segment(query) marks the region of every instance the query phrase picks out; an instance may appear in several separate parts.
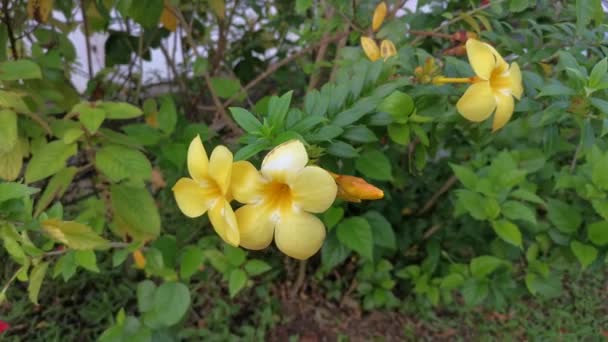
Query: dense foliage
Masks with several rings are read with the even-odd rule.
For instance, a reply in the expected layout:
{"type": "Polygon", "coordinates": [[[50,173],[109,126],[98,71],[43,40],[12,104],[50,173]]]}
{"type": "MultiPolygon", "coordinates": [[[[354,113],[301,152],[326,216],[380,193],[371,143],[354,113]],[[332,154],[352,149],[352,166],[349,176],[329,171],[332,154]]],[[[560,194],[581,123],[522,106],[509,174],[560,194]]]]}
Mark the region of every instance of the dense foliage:
{"type": "MultiPolygon", "coordinates": [[[[608,71],[605,14],[600,0],[418,1],[416,12],[404,7],[405,1],[269,1],[3,0],[0,39],[0,237],[3,242],[0,307],[9,307],[23,286],[34,306],[44,301],[44,286],[51,278],[71,282],[89,272],[134,278],[133,291],[107,290],[122,299],[122,307],[109,309],[99,322],[102,341],[181,337],[209,337],[209,328],[198,326],[195,308],[204,299],[212,307],[215,295],[198,292],[209,283],[220,283],[217,295],[254,297],[260,330],[231,327],[223,335],[262,339],[272,320],[270,297],[284,283],[291,298],[312,287],[331,302],[352,295],[364,311],[379,309],[398,310],[412,300],[420,310],[454,303],[502,309],[526,296],[560,297],[565,271],[599,272],[608,261],[608,98],[608,71]],[[264,216],[246,206],[285,201],[283,185],[297,189],[288,208],[302,206],[306,216],[282,209],[264,216]],[[106,35],[104,68],[93,70],[90,39],[95,34],[106,35]],[[171,77],[145,75],[143,63],[160,51],[171,77]],[[300,161],[280,165],[290,172],[273,175],[270,164],[280,147],[295,145],[287,154],[300,161]],[[85,35],[85,60],[77,60],[77,47],[68,35],[77,31],[85,35]],[[254,192],[251,177],[259,177],[280,188],[254,192]],[[72,83],[74,74],[86,77],[86,88],[82,93],[72,83]],[[212,195],[195,193],[204,182],[214,182],[212,195]],[[277,245],[266,248],[274,236],[277,245]]],[[[231,308],[217,302],[207,321],[215,322],[231,308]]]]}

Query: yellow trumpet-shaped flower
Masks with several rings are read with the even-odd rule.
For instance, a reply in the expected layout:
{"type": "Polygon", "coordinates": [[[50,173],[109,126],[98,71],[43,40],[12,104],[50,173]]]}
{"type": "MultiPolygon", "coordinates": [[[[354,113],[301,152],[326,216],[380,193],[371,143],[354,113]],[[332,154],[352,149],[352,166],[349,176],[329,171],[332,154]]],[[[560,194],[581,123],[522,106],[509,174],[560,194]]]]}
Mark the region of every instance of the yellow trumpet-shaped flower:
{"type": "Polygon", "coordinates": [[[378,60],[381,56],[380,50],[377,44],[372,38],[366,37],[361,37],[361,45],[365,53],[369,60],[374,61],[378,60]]]}
{"type": "Polygon", "coordinates": [[[308,156],[303,144],[296,139],[277,146],[264,158],[260,172],[248,161],[241,161],[234,163],[231,189],[235,200],[246,204],[235,212],[240,232],[240,245],[246,248],[256,250],[267,248],[274,237],[277,247],[284,253],[293,258],[304,260],[315,254],[321,247],[326,235],[324,224],[313,213],[321,213],[328,209],[335,200],[337,189],[335,181],[328,172],[318,166],[307,166],[308,156]]]}
{"type": "Polygon", "coordinates": [[[457,110],[467,119],[474,122],[484,121],[494,112],[493,131],[500,129],[507,123],[513,114],[514,106],[514,97],[520,100],[523,90],[520,68],[517,63],[513,63],[509,66],[495,49],[490,45],[474,39],[468,39],[466,43],[466,50],[470,64],[477,76],[466,78],[451,78],[437,77],[432,81],[436,84],[453,83],[472,83],[457,103],[457,110]]]}
{"type": "Polygon", "coordinates": [[[386,39],[381,42],[380,48],[381,54],[381,55],[385,61],[392,56],[394,56],[397,54],[395,46],[391,40],[386,39]]]}
{"type": "Polygon", "coordinates": [[[372,29],[374,32],[378,31],[378,30],[384,21],[385,18],[387,14],[387,6],[385,2],[384,1],[377,5],[377,6],[374,11],[372,19],[372,29]]]}
{"type": "Polygon", "coordinates": [[[209,159],[199,136],[192,140],[188,150],[187,165],[191,178],[180,178],[173,188],[174,195],[179,208],[188,217],[198,217],[208,212],[210,221],[218,235],[226,242],[234,246],[238,246],[240,242],[240,237],[235,214],[229,203],[231,198],[230,187],[233,165],[233,154],[224,146],[216,146],[209,159]]]}

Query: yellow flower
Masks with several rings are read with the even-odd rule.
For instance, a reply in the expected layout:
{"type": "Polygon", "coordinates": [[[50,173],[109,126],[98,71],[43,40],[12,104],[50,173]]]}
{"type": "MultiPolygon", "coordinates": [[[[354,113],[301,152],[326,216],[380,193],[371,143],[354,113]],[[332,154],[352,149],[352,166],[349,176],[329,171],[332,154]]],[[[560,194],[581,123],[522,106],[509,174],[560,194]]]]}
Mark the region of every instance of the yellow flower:
{"type": "Polygon", "coordinates": [[[145,257],[141,251],[141,250],[138,249],[133,252],[133,257],[135,265],[136,268],[140,269],[144,269],[145,267],[147,262],[145,257]]]}
{"type": "Polygon", "coordinates": [[[169,31],[174,32],[176,31],[178,20],[177,16],[175,14],[176,9],[167,1],[165,1],[165,5],[161,14],[160,21],[162,26],[169,31]]]}
{"type": "Polygon", "coordinates": [[[517,63],[512,63],[510,67],[492,46],[474,39],[469,39],[466,44],[466,48],[469,61],[477,77],[458,102],[457,109],[468,120],[476,122],[485,121],[494,111],[493,131],[500,129],[508,122],[512,115],[514,108],[513,96],[519,100],[523,92],[521,73],[517,63]]]}
{"type": "Polygon", "coordinates": [[[377,44],[372,38],[366,37],[361,37],[361,45],[365,53],[369,60],[373,61],[372,62],[377,60],[381,57],[380,50],[377,44]]]}
{"type": "Polygon", "coordinates": [[[337,189],[335,181],[327,171],[316,166],[307,166],[308,156],[304,146],[300,141],[291,140],[276,147],[264,157],[260,172],[248,161],[241,161],[234,163],[231,189],[235,199],[245,205],[237,210],[236,214],[241,238],[240,245],[246,248],[256,250],[267,248],[274,237],[277,247],[284,253],[293,258],[304,260],[315,254],[320,248],[325,238],[325,226],[313,213],[321,213],[328,209],[335,200],[337,189]]]}
{"type": "Polygon", "coordinates": [[[384,194],[382,190],[366,182],[363,178],[347,175],[334,174],[330,172],[338,187],[337,190],[337,198],[339,198],[351,202],[359,203],[363,200],[375,200],[383,198],[384,194]]]}
{"type": "Polygon", "coordinates": [[[180,178],[173,188],[174,195],[179,208],[185,215],[192,218],[201,216],[208,211],[210,221],[218,235],[226,242],[234,246],[239,246],[240,238],[235,214],[231,207],[229,202],[231,198],[230,189],[230,183],[233,165],[233,154],[224,146],[217,146],[213,151],[209,159],[199,136],[192,140],[188,150],[187,165],[191,178],[180,178]]]}
{"type": "Polygon", "coordinates": [[[384,21],[385,18],[387,13],[387,6],[385,2],[384,1],[377,5],[377,6],[374,11],[372,21],[372,29],[374,32],[378,31],[378,30],[384,21]]]}
{"type": "Polygon", "coordinates": [[[381,54],[385,61],[392,56],[394,56],[397,54],[395,46],[392,41],[386,39],[381,42],[381,44],[380,48],[381,54]]]}

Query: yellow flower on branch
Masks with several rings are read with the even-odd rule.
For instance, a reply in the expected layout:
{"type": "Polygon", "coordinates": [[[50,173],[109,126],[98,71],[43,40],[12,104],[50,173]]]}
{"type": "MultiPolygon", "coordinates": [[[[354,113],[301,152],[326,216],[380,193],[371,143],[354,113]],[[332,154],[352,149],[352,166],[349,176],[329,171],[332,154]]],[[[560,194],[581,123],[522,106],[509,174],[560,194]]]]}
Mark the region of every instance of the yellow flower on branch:
{"type": "Polygon", "coordinates": [[[374,32],[378,31],[378,30],[384,21],[385,18],[387,13],[387,6],[385,2],[384,1],[377,5],[377,6],[374,11],[372,21],[372,29],[374,32]]]}
{"type": "Polygon", "coordinates": [[[384,194],[382,190],[370,184],[362,178],[348,175],[335,174],[330,172],[338,187],[337,190],[337,198],[339,198],[350,202],[359,203],[363,200],[375,200],[383,198],[384,194]]]}
{"type": "Polygon", "coordinates": [[[361,40],[361,45],[365,53],[369,60],[373,62],[377,60],[381,57],[380,50],[377,44],[372,38],[366,37],[361,37],[360,42],[361,40]]]}
{"type": "Polygon", "coordinates": [[[471,85],[457,103],[457,110],[467,119],[474,122],[484,121],[494,112],[493,131],[496,131],[504,126],[512,116],[514,108],[514,97],[519,99],[523,93],[521,73],[518,64],[514,62],[509,66],[495,49],[490,45],[474,39],[467,39],[466,50],[470,64],[477,76],[466,78],[455,78],[437,77],[432,81],[436,84],[457,83],[470,83],[471,85]]]}
{"type": "Polygon", "coordinates": [[[274,239],[277,246],[282,252],[293,258],[304,260],[315,254],[321,247],[326,235],[324,224],[313,213],[321,213],[328,209],[335,200],[337,189],[335,181],[328,172],[318,166],[307,166],[308,156],[304,146],[299,140],[291,140],[276,147],[264,157],[260,172],[248,161],[241,161],[234,163],[231,189],[235,200],[246,204],[235,212],[240,233],[240,245],[246,248],[256,250],[266,248],[274,239]]]}
{"type": "Polygon", "coordinates": [[[210,222],[219,236],[226,242],[234,246],[238,246],[240,242],[240,237],[235,214],[229,202],[231,200],[230,185],[233,163],[233,154],[224,146],[216,146],[209,159],[199,135],[191,141],[187,156],[187,165],[191,178],[180,178],[173,188],[174,195],[179,208],[188,217],[198,217],[208,212],[210,222]]]}
{"type": "Polygon", "coordinates": [[[380,51],[381,51],[381,55],[385,61],[389,58],[396,55],[397,54],[395,46],[393,42],[387,39],[386,39],[381,42],[380,51]]]}

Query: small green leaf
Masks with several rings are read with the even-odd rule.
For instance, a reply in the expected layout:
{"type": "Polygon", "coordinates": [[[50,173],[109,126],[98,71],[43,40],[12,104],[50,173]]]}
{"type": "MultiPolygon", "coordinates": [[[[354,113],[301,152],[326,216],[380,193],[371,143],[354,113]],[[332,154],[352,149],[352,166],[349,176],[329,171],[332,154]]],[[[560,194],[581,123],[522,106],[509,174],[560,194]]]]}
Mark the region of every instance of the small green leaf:
{"type": "Polygon", "coordinates": [[[275,128],[279,128],[284,126],[285,118],[288,112],[292,97],[293,91],[289,91],[280,97],[274,96],[271,97],[268,106],[268,121],[271,127],[275,128]]]}
{"type": "Polygon", "coordinates": [[[168,327],[177,324],[184,316],[190,306],[191,298],[188,287],[182,283],[176,282],[166,282],[159,286],[154,293],[153,308],[146,313],[143,320],[152,327],[168,327]]]}
{"type": "Polygon", "coordinates": [[[245,286],[248,280],[248,276],[243,270],[236,268],[231,271],[229,278],[229,294],[231,298],[234,298],[245,286]]]}
{"type": "Polygon", "coordinates": [[[578,241],[571,241],[570,247],[573,253],[579,261],[584,269],[585,269],[596,260],[598,253],[597,249],[593,246],[584,244],[578,241]]]}
{"type": "Polygon", "coordinates": [[[128,103],[122,102],[102,102],[98,107],[104,110],[106,114],[106,119],[130,119],[138,117],[144,114],[142,110],[128,103]]]}
{"type": "Polygon", "coordinates": [[[161,101],[161,104],[158,113],[158,124],[161,131],[167,135],[171,135],[174,131],[177,123],[177,111],[173,99],[169,96],[164,96],[161,101]]]}
{"type": "Polygon", "coordinates": [[[85,269],[95,273],[99,273],[99,269],[97,265],[97,260],[94,251],[90,250],[76,250],[75,253],[75,259],[77,264],[85,269]]]}
{"type": "Polygon", "coordinates": [[[23,184],[9,182],[7,183],[0,183],[0,203],[6,201],[13,199],[20,198],[31,195],[38,192],[39,189],[29,187],[23,184]]]}
{"type": "Polygon", "coordinates": [[[557,227],[557,229],[564,233],[571,233],[576,232],[582,221],[581,215],[578,209],[563,202],[558,200],[553,199],[549,199],[547,207],[549,220],[557,227]]]}
{"type": "Polygon", "coordinates": [[[386,97],[378,107],[378,111],[386,112],[390,114],[395,122],[400,123],[405,123],[408,119],[414,108],[414,103],[412,98],[408,95],[400,91],[394,91],[393,93],[386,97]]]}
{"type": "Polygon", "coordinates": [[[184,279],[188,279],[197,272],[198,272],[203,263],[204,255],[201,249],[195,246],[189,246],[184,249],[181,257],[180,272],[180,277],[184,279]]]}
{"type": "Polygon", "coordinates": [[[475,189],[477,182],[478,177],[470,168],[461,166],[454,164],[450,163],[450,166],[454,172],[459,181],[467,188],[471,190],[475,189]]]}
{"type": "Polygon", "coordinates": [[[373,243],[374,245],[372,229],[370,225],[366,219],[362,217],[350,217],[350,218],[343,220],[336,228],[338,240],[347,247],[355,251],[365,258],[372,259],[373,257],[373,243]]]}
{"type": "Polygon", "coordinates": [[[41,286],[47,271],[49,264],[48,262],[41,262],[33,268],[30,274],[28,288],[28,296],[31,302],[38,305],[38,298],[41,286]]]}
{"type": "Polygon", "coordinates": [[[225,245],[224,252],[225,257],[226,255],[226,259],[232,266],[237,267],[241,266],[245,261],[246,259],[246,252],[240,248],[231,246],[229,245],[225,245]]]}
{"type": "Polygon", "coordinates": [[[54,141],[43,145],[35,152],[27,167],[25,174],[25,179],[28,184],[41,180],[56,173],[65,167],[66,162],[68,158],[76,154],[77,150],[76,144],[71,144],[67,145],[62,141],[54,141]]]}
{"type": "Polygon", "coordinates": [[[484,256],[477,257],[471,260],[470,265],[471,274],[477,278],[484,278],[493,272],[499,267],[507,263],[503,260],[493,256],[486,255],[484,256]]]}
{"type": "Polygon", "coordinates": [[[154,305],[154,298],[155,292],[157,288],[154,282],[150,280],[142,280],[137,286],[136,292],[137,302],[137,306],[140,313],[145,313],[153,309],[154,305]]]}
{"type": "Polygon", "coordinates": [[[110,145],[102,148],[96,153],[95,160],[95,167],[112,181],[117,182],[129,178],[135,180],[145,180],[150,179],[152,170],[151,164],[144,154],[137,150],[119,145],[110,145]]]}
{"type": "Polygon", "coordinates": [[[492,226],[497,235],[506,242],[516,246],[523,249],[522,242],[522,236],[520,231],[518,227],[514,224],[506,220],[500,220],[492,222],[492,226]]]}
{"type": "Polygon", "coordinates": [[[114,222],[118,231],[122,234],[127,234],[137,240],[146,240],[156,238],[160,232],[160,216],[154,200],[146,188],[135,187],[124,184],[118,184],[110,187],[112,209],[114,216],[114,222]]]}
{"type": "Polygon", "coordinates": [[[391,164],[386,155],[379,151],[375,150],[363,152],[355,163],[356,169],[366,177],[372,179],[384,181],[388,181],[392,180],[392,169],[391,164]]]}
{"type": "Polygon", "coordinates": [[[587,225],[587,235],[590,241],[598,246],[602,246],[608,244],[608,221],[600,221],[587,225]]]}
{"type": "Polygon", "coordinates": [[[508,200],[502,203],[501,207],[501,211],[503,215],[507,218],[511,220],[521,220],[526,221],[534,225],[537,224],[535,212],[527,206],[521,202],[508,200]]]}
{"type": "Polygon", "coordinates": [[[6,153],[14,149],[18,142],[18,136],[17,115],[14,111],[7,109],[2,109],[0,112],[0,153],[6,153]]]}
{"type": "Polygon", "coordinates": [[[259,275],[268,271],[271,269],[271,266],[267,263],[261,260],[256,259],[252,259],[252,260],[247,261],[244,266],[245,271],[246,271],[249,276],[254,276],[259,275]]]}
{"type": "Polygon", "coordinates": [[[78,113],[79,120],[87,130],[88,132],[92,134],[96,133],[99,128],[102,124],[106,117],[105,111],[101,108],[96,107],[92,104],[87,102],[83,102],[76,105],[72,108],[71,113],[78,113]]]}
{"type": "Polygon", "coordinates": [[[24,59],[9,61],[0,62],[0,80],[5,81],[23,80],[30,79],[38,79],[42,78],[42,75],[40,67],[32,61],[24,59]]]}
{"type": "Polygon", "coordinates": [[[247,133],[257,133],[262,129],[262,125],[258,119],[251,113],[244,108],[236,107],[230,107],[229,109],[234,119],[240,127],[244,129],[247,133]]]}
{"type": "Polygon", "coordinates": [[[367,211],[364,215],[372,229],[373,235],[373,240],[376,245],[387,248],[393,250],[396,248],[396,238],[394,233],[393,228],[390,223],[380,212],[374,211],[367,211]]]}
{"type": "Polygon", "coordinates": [[[44,220],[41,222],[42,230],[55,240],[67,245],[69,248],[77,250],[104,249],[108,247],[109,243],[107,240],[99,236],[91,227],[75,221],[64,221],[54,218],[44,220]]]}

